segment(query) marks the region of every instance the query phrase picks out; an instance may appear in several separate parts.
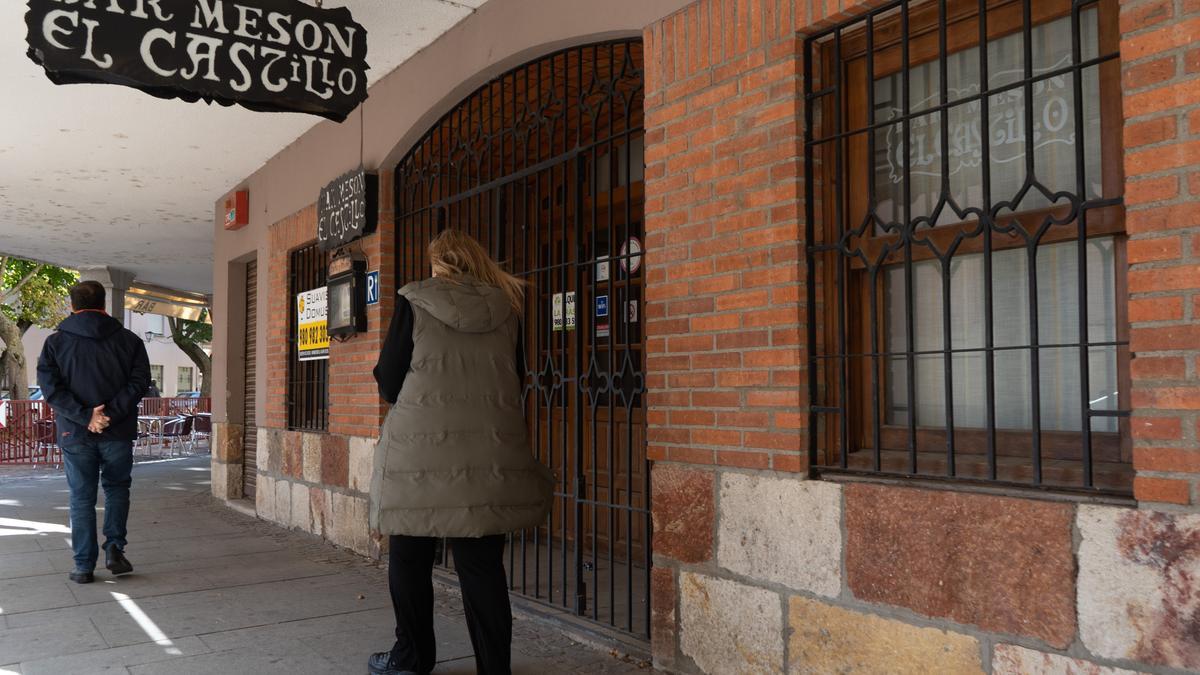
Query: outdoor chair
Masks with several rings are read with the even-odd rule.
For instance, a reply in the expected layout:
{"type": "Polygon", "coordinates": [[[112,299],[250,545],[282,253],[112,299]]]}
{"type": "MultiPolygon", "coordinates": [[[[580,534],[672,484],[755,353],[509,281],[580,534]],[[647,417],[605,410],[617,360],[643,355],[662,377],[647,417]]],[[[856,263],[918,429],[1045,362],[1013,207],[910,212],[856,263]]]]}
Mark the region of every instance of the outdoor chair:
{"type": "Polygon", "coordinates": [[[192,434],[194,418],[187,416],[181,416],[163,423],[162,441],[167,444],[171,454],[173,455],[177,447],[185,447],[192,434]]]}
{"type": "Polygon", "coordinates": [[[35,466],[39,461],[48,464],[53,463],[57,464],[61,461],[58,457],[59,452],[56,435],[56,426],[53,419],[47,418],[34,421],[34,455],[33,459],[35,466]]]}
{"type": "Polygon", "coordinates": [[[151,447],[158,438],[158,435],[154,431],[154,425],[150,420],[139,417],[137,421],[137,436],[134,442],[134,450],[135,455],[139,449],[144,448],[148,454],[151,447]]]}
{"type": "Polygon", "coordinates": [[[189,416],[193,419],[193,425],[191,437],[191,446],[194,451],[198,440],[203,440],[211,442],[212,422],[210,415],[197,414],[189,416]]]}

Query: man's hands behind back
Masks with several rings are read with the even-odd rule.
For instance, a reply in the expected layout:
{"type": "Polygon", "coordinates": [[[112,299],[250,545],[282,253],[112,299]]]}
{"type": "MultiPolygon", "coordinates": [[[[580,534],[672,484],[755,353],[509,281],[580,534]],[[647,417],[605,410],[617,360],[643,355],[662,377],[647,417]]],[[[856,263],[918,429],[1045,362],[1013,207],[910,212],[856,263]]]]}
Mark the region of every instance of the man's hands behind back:
{"type": "Polygon", "coordinates": [[[88,427],[89,432],[99,434],[103,432],[109,425],[111,420],[108,416],[104,414],[105,405],[100,405],[93,408],[91,418],[88,427]]]}

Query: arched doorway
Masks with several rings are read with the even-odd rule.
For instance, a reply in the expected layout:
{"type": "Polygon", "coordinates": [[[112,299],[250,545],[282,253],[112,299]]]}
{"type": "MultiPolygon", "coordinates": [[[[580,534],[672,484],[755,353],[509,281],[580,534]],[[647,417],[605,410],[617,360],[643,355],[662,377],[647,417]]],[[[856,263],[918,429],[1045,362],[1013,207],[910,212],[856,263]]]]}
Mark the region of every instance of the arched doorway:
{"type": "Polygon", "coordinates": [[[649,637],[650,487],[645,434],[643,208],[643,64],[641,40],[621,40],[561,50],[507,72],[479,88],[433,126],[398,165],[395,173],[396,263],[399,284],[427,277],[426,243],[445,226],[468,230],[529,284],[525,321],[525,403],[535,454],[556,472],[556,504],[546,526],[512,536],[507,554],[511,590],[636,635],[649,637]]]}

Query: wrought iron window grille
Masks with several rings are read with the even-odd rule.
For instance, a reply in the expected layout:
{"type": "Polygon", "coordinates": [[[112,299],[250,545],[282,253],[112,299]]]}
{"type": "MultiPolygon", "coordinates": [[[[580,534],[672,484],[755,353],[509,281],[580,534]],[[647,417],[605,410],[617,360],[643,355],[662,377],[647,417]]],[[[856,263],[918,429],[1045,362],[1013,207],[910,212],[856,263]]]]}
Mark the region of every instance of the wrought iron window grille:
{"type": "Polygon", "coordinates": [[[328,430],[329,415],[328,410],[329,398],[328,359],[300,361],[298,353],[298,336],[296,296],[302,292],[326,286],[329,257],[314,243],[292,251],[289,257],[288,334],[287,398],[286,402],[288,429],[293,430],[323,432],[328,430]]]}
{"type": "Polygon", "coordinates": [[[1119,137],[1119,73],[1113,0],[931,0],[923,3],[898,0],[804,38],[804,118],[808,307],[810,464],[814,473],[928,479],[1094,494],[1129,494],[1131,484],[1128,420],[1128,344],[1122,272],[1124,218],[1119,137]]]}

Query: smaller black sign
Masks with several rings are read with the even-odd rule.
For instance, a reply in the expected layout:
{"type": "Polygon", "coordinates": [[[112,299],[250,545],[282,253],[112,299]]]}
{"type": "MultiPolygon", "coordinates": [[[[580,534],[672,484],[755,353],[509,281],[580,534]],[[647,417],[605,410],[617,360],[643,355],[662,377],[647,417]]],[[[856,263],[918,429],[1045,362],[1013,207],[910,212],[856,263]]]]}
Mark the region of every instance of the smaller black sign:
{"type": "Polygon", "coordinates": [[[318,202],[318,242],[321,249],[328,251],[339,247],[375,230],[377,222],[378,202],[378,177],[359,169],[343,175],[320,190],[318,202]]]}

